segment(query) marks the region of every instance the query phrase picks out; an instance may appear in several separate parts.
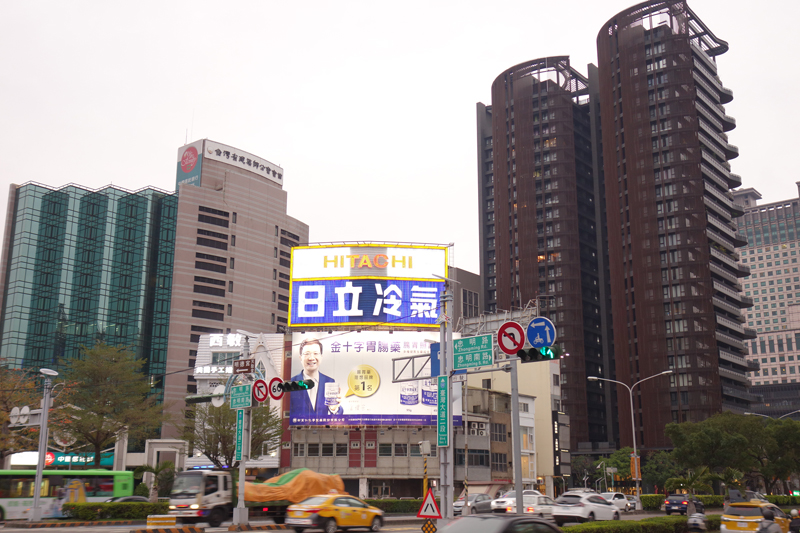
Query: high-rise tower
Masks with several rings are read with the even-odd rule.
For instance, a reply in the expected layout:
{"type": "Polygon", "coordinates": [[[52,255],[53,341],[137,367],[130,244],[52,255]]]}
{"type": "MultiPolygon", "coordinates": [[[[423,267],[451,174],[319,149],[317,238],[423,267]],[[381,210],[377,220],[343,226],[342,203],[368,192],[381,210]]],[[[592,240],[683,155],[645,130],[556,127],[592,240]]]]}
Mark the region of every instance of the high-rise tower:
{"type": "MultiPolygon", "coordinates": [[[[732,100],[732,91],[723,86],[717,74],[716,58],[728,49],[683,1],[667,0],[641,3],[618,14],[604,24],[597,37],[610,270],[617,381],[631,383],[671,368],[675,373],[648,381],[633,393],[637,444],[649,449],[671,446],[662,431],[667,422],[700,421],[723,409],[746,411],[751,396],[746,391],[745,339],[754,338],[756,331],[746,325],[741,309],[752,306],[752,298],[742,295],[738,279],[749,274],[749,267],[739,264],[736,248],[746,244],[732,220],[745,212],[728,190],[741,185],[741,177],[731,173],[728,161],[738,156],[738,149],[729,143],[726,133],[735,127],[735,120],[726,114],[723,105],[732,100]]],[[[630,424],[620,424],[622,445],[631,444],[630,424]]],[[[620,421],[629,419],[628,402],[620,401],[620,421]]]]}
{"type": "Polygon", "coordinates": [[[568,56],[535,59],[515,66],[500,74],[492,85],[492,106],[478,105],[479,188],[481,227],[481,272],[484,285],[484,309],[490,313],[524,307],[533,300],[540,306],[540,314],[553,320],[558,330],[558,342],[570,356],[562,360],[561,385],[562,408],[570,415],[571,449],[592,449],[592,444],[614,441],[609,394],[597,384],[587,382],[587,376],[609,374],[607,350],[603,350],[605,301],[600,292],[603,282],[598,249],[600,210],[593,163],[592,136],[593,121],[588,78],[571,67],[568,56]]]}

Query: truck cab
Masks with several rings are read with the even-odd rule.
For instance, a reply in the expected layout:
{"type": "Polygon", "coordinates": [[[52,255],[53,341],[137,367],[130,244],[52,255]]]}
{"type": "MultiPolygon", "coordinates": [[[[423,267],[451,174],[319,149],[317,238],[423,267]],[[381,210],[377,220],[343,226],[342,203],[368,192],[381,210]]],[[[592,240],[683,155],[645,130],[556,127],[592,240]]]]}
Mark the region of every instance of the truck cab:
{"type": "Polygon", "coordinates": [[[178,473],[170,493],[169,514],[180,518],[182,523],[191,524],[201,522],[208,522],[211,527],[217,527],[232,515],[233,501],[233,485],[230,471],[212,470],[193,470],[178,473]]]}

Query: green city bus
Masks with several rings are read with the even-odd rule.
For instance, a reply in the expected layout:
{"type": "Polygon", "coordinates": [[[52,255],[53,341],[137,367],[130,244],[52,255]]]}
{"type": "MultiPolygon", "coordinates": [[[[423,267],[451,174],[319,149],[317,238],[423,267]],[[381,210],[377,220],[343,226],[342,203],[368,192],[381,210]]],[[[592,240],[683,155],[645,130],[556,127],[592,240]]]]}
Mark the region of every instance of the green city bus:
{"type": "MultiPolygon", "coordinates": [[[[93,470],[44,470],[42,488],[40,498],[43,518],[63,518],[61,507],[63,503],[86,502],[102,502],[112,497],[127,496],[132,495],[134,482],[132,472],[97,469],[93,470]]],[[[0,470],[0,520],[28,519],[32,512],[34,499],[35,470],[0,470]]]]}

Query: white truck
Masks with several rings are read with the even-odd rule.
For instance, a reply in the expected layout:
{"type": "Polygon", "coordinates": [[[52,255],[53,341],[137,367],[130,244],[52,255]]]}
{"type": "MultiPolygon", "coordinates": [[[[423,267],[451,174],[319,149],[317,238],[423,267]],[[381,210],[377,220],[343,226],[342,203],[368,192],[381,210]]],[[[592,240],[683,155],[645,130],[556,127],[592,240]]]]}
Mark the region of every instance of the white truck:
{"type": "MultiPolygon", "coordinates": [[[[193,470],[178,473],[174,482],[169,501],[169,514],[178,517],[183,524],[206,522],[212,527],[218,527],[225,521],[232,517],[233,509],[238,503],[236,487],[229,470],[193,470]]],[[[339,475],[324,475],[305,469],[297,469],[270,479],[263,483],[245,482],[245,503],[247,507],[259,507],[263,514],[278,524],[284,524],[286,508],[311,496],[327,493],[331,490],[344,491],[343,483],[339,475]]]]}

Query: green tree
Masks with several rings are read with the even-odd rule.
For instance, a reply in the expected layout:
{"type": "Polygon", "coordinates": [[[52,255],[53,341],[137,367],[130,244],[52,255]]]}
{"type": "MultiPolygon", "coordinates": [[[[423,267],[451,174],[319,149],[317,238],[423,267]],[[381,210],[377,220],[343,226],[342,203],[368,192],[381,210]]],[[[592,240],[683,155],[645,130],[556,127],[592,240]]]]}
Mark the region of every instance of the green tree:
{"type": "Polygon", "coordinates": [[[756,417],[740,415],[724,412],[697,423],[688,422],[667,424],[664,431],[674,445],[674,457],[684,468],[695,469],[706,466],[713,471],[720,472],[727,467],[732,467],[745,472],[759,468],[759,439],[763,432],[763,423],[756,417]]]}
{"type": "MultiPolygon", "coordinates": [[[[238,461],[235,461],[236,411],[226,405],[215,407],[208,403],[196,404],[194,411],[188,411],[184,414],[192,423],[183,428],[183,438],[190,442],[190,448],[201,452],[219,468],[238,466],[238,461]]],[[[252,454],[255,458],[265,450],[276,450],[284,431],[282,418],[278,409],[263,403],[261,407],[253,408],[251,446],[252,454]]]]}
{"type": "Polygon", "coordinates": [[[702,467],[696,470],[688,470],[686,476],[682,477],[676,477],[666,480],[665,487],[668,491],[685,490],[693,494],[700,493],[714,493],[709,483],[711,474],[707,467],[702,467]]]}
{"type": "Polygon", "coordinates": [[[575,487],[591,487],[594,480],[594,469],[592,457],[588,455],[572,455],[571,460],[572,480],[575,487]],[[584,485],[584,476],[586,476],[586,481],[584,485]]]}
{"type": "Polygon", "coordinates": [[[10,428],[10,412],[15,407],[22,407],[39,408],[39,402],[42,398],[42,391],[37,382],[36,376],[25,370],[9,368],[5,360],[0,359],[0,413],[0,465],[10,455],[21,451],[37,449],[38,432],[26,427],[22,428],[10,428]]]}
{"type": "Polygon", "coordinates": [[[148,465],[143,465],[136,468],[133,475],[137,479],[142,479],[145,473],[153,473],[152,482],[149,489],[149,497],[151,503],[157,503],[159,496],[168,496],[168,492],[174,480],[176,469],[173,461],[164,461],[155,467],[148,465]]]}
{"type": "Polygon", "coordinates": [[[656,488],[656,492],[665,488],[666,481],[671,478],[675,478],[679,476],[682,469],[673,456],[672,452],[660,451],[649,453],[642,466],[642,476],[645,483],[651,484],[656,488]]]}
{"type": "Polygon", "coordinates": [[[129,439],[139,439],[156,435],[166,418],[162,406],[151,392],[150,380],[142,371],[145,361],[137,358],[127,347],[113,347],[99,341],[93,348],[82,347],[80,357],[64,361],[64,377],[68,393],[68,401],[60,409],[61,419],[55,422],[58,430],[88,444],[94,451],[94,466],[99,468],[102,450],[113,445],[120,434],[127,433],[129,439]]]}

